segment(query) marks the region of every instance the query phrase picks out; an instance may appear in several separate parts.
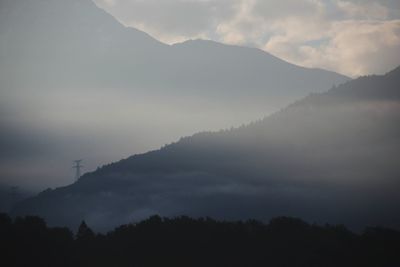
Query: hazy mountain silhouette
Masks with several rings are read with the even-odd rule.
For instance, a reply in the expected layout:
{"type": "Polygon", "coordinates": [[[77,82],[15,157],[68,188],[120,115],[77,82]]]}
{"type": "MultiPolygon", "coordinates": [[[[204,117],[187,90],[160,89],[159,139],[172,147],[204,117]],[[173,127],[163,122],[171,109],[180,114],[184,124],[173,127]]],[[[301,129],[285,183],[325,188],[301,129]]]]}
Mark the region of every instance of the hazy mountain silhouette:
{"type": "Polygon", "coordinates": [[[8,187],[0,185],[0,212],[7,212],[11,210],[15,204],[25,199],[34,195],[33,193],[24,191],[19,188],[15,186],[8,186],[8,187]]]}
{"type": "Polygon", "coordinates": [[[137,155],[103,167],[92,173],[87,174],[71,186],[46,191],[22,203],[15,210],[15,214],[37,214],[44,217],[51,224],[75,226],[83,219],[98,229],[107,228],[118,223],[141,219],[151,214],[205,216],[233,219],[253,218],[264,219],[280,215],[298,216],[311,221],[328,222],[343,222],[352,227],[362,227],[373,224],[380,224],[396,227],[400,227],[399,196],[398,192],[400,168],[398,153],[400,146],[400,93],[398,86],[400,79],[400,67],[385,75],[362,77],[332,89],[325,93],[313,94],[264,119],[236,129],[200,133],[182,139],[159,150],[137,155]]]}
{"type": "Polygon", "coordinates": [[[209,41],[190,41],[172,46],[166,45],[138,30],[125,27],[89,0],[79,0],[63,1],[59,0],[21,1],[6,0],[1,2],[0,19],[0,35],[2,41],[0,45],[2,84],[14,87],[55,87],[65,86],[118,87],[153,90],[160,93],[171,94],[192,94],[195,89],[196,94],[233,101],[239,96],[248,96],[249,100],[257,100],[262,96],[264,101],[274,97],[271,102],[280,100],[287,101],[313,91],[320,91],[347,80],[345,76],[323,70],[302,68],[283,61],[263,51],[256,49],[224,45],[209,41]]]}
{"type": "Polygon", "coordinates": [[[112,16],[96,6],[91,0],[5,0],[0,3],[0,124],[2,128],[0,135],[7,142],[1,154],[15,154],[15,160],[7,159],[7,166],[15,166],[14,170],[0,173],[7,180],[2,183],[30,186],[30,190],[42,189],[46,186],[57,186],[71,183],[73,175],[65,171],[64,167],[73,157],[86,158],[86,170],[91,170],[101,164],[135,153],[148,151],[178,138],[203,130],[213,130],[242,124],[269,114],[311,92],[322,92],[349,79],[342,75],[324,70],[303,68],[283,61],[259,49],[225,45],[210,41],[189,41],[174,45],[163,44],[142,31],[123,26],[112,16]],[[50,160],[60,167],[50,170],[43,167],[50,160]]]}
{"type": "Polygon", "coordinates": [[[7,140],[2,153],[15,155],[15,160],[7,159],[7,165],[17,168],[0,174],[7,179],[4,183],[30,186],[31,191],[46,186],[57,186],[70,183],[73,176],[62,168],[73,158],[86,158],[86,170],[91,170],[101,164],[135,153],[144,152],[176,139],[203,130],[213,130],[238,125],[264,116],[311,92],[325,91],[333,85],[348,81],[348,77],[329,71],[299,67],[281,60],[259,49],[225,45],[210,41],[196,40],[174,45],[163,44],[142,31],[124,26],[90,0],[5,0],[0,3],[0,124],[0,138],[7,140]],[[54,161],[58,168],[50,170],[40,167],[50,160],[54,161]],[[59,175],[59,179],[53,179],[53,175],[59,175]]]}

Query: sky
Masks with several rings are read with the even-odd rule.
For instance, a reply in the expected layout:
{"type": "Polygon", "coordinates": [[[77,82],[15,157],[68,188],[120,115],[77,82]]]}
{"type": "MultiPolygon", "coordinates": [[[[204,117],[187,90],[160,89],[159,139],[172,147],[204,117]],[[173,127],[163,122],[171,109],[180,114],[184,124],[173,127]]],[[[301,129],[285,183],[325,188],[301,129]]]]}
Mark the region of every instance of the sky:
{"type": "Polygon", "coordinates": [[[353,77],[372,74],[384,74],[397,66],[400,56],[400,1],[396,0],[283,0],[277,1],[265,0],[105,0],[95,0],[96,4],[110,13],[125,25],[137,28],[168,44],[176,43],[191,39],[209,39],[228,44],[242,45],[260,48],[276,56],[292,63],[307,67],[329,69],[353,77]]]}

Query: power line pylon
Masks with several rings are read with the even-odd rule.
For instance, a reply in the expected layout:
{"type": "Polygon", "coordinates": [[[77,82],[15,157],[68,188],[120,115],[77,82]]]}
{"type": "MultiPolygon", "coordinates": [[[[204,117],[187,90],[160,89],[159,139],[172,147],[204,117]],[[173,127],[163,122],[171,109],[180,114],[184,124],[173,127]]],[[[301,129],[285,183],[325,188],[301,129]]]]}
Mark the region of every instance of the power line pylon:
{"type": "Polygon", "coordinates": [[[82,164],[81,166],[82,159],[78,160],[74,160],[74,164],[76,164],[72,167],[76,169],[75,178],[77,181],[80,178],[81,174],[81,169],[83,166],[82,164]]]}

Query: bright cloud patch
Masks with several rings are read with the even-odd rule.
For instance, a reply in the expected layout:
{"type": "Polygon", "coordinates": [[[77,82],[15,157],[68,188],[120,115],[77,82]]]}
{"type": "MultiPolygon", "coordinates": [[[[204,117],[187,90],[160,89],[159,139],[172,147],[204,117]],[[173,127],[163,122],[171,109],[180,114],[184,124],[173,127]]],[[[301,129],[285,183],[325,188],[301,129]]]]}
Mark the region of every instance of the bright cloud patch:
{"type": "Polygon", "coordinates": [[[300,28],[293,36],[290,30],[272,37],[263,48],[272,53],[289,61],[308,67],[320,67],[333,70],[353,76],[357,76],[365,74],[380,73],[387,71],[399,65],[400,61],[398,54],[400,50],[400,20],[390,21],[349,21],[342,21],[331,23],[321,34],[321,39],[315,38],[299,38],[300,28]]]}

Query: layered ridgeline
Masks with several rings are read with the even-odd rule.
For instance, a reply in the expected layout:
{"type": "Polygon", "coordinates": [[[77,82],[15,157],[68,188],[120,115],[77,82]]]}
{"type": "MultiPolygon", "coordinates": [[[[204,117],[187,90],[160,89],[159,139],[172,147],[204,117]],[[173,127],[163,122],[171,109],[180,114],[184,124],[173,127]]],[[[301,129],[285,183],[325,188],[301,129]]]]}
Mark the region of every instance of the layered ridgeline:
{"type": "Polygon", "coordinates": [[[204,130],[214,130],[234,126],[262,117],[312,92],[326,91],[335,84],[339,84],[350,79],[337,73],[316,69],[303,68],[281,60],[259,49],[225,45],[210,41],[189,41],[174,45],[167,45],[138,30],[124,26],[90,0],[2,0],[0,4],[0,120],[0,168],[0,176],[5,180],[0,182],[43,189],[45,185],[54,187],[71,183],[74,175],[66,171],[66,167],[73,158],[84,158],[87,171],[112,160],[157,148],[180,137],[204,130]],[[10,153],[16,156],[10,159],[10,153]],[[47,167],[50,161],[52,168],[47,167]]]}
{"type": "Polygon", "coordinates": [[[20,204],[15,210],[15,214],[36,214],[44,217],[50,224],[74,225],[83,219],[99,229],[125,222],[136,220],[155,214],[170,216],[184,214],[192,216],[210,216],[218,218],[235,219],[253,218],[264,219],[280,215],[297,216],[310,221],[338,223],[345,223],[352,228],[378,224],[394,227],[400,227],[399,193],[400,161],[398,154],[400,147],[400,67],[383,76],[371,76],[359,78],[323,93],[313,94],[264,119],[239,128],[217,132],[206,132],[183,138],[158,150],[134,156],[106,166],[85,175],[77,182],[70,186],[46,191],[20,204]]]}
{"type": "Polygon", "coordinates": [[[252,99],[267,98],[281,95],[286,101],[313,91],[319,91],[347,80],[347,77],[329,71],[302,68],[283,61],[263,51],[256,49],[224,45],[209,41],[190,41],[172,46],[163,44],[141,31],[123,26],[110,15],[98,7],[90,0],[78,0],[64,1],[60,0],[18,1],[7,0],[1,2],[0,17],[0,48],[2,81],[3,87],[7,84],[14,87],[55,87],[66,86],[83,88],[81,86],[100,87],[117,87],[160,90],[165,93],[192,93],[194,89],[198,95],[227,98],[226,92],[233,96],[248,96],[252,99]]]}

